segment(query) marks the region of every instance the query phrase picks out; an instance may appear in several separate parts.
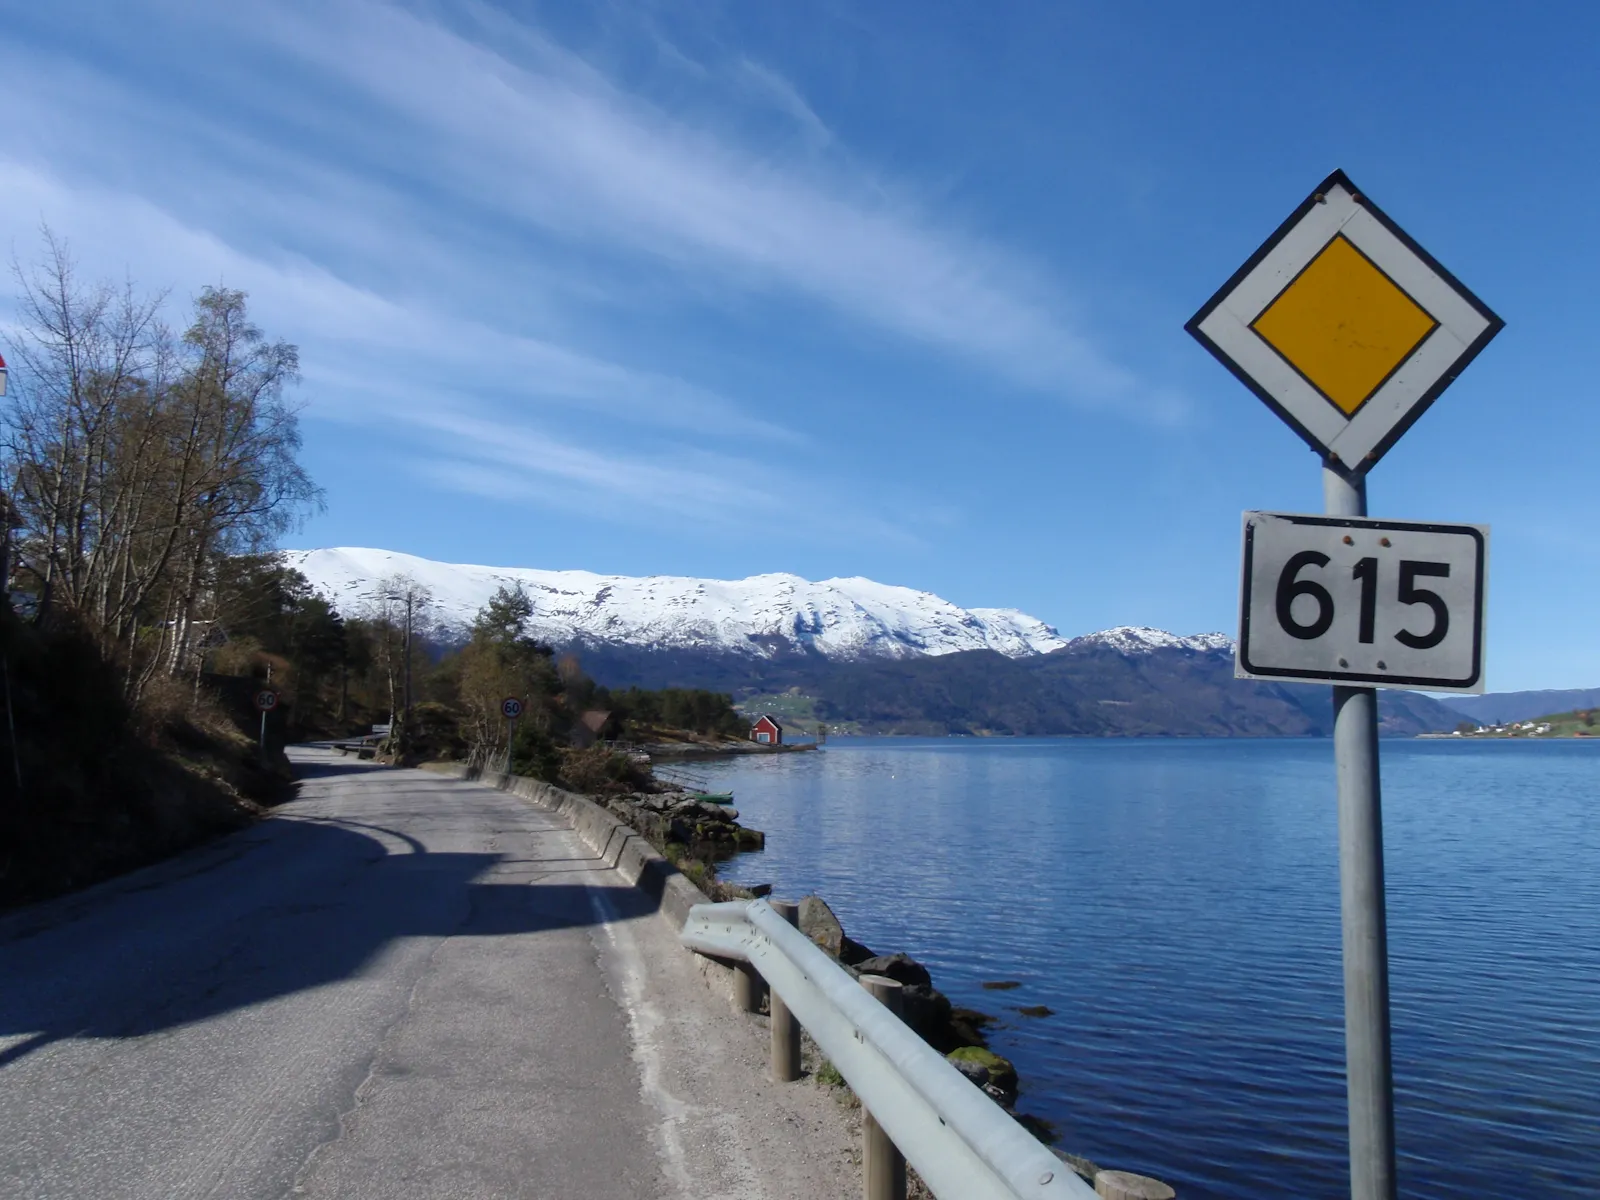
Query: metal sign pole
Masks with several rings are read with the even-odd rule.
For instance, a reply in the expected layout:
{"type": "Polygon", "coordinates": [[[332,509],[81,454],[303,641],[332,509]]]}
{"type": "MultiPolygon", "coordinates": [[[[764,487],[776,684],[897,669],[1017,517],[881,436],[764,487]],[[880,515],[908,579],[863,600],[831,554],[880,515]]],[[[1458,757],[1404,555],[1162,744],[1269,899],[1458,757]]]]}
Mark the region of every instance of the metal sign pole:
{"type": "Polygon", "coordinates": [[[265,758],[266,752],[266,746],[265,742],[266,732],[267,712],[264,708],[261,713],[261,720],[259,746],[261,755],[265,758]]]}
{"type": "MultiPolygon", "coordinates": [[[[1337,686],[1333,686],[1335,755],[1336,759],[1345,1011],[1349,1145],[1352,1200],[1397,1200],[1395,1143],[1376,688],[1337,686]]],[[[1365,475],[1352,481],[1326,465],[1323,471],[1325,510],[1329,516],[1366,516],[1365,475]]]]}
{"type": "Polygon", "coordinates": [[[1352,1200],[1396,1200],[1396,1177],[1376,689],[1435,681],[1440,690],[1483,693],[1482,646],[1487,533],[1485,527],[1366,521],[1365,475],[1505,325],[1502,320],[1381,210],[1340,170],[1326,178],[1186,324],[1188,331],[1324,458],[1325,519],[1247,512],[1244,531],[1243,603],[1235,672],[1238,677],[1332,683],[1337,781],[1352,1200]],[[1386,557],[1364,548],[1353,565],[1342,552],[1359,536],[1374,536],[1386,557]],[[1349,522],[1333,554],[1317,543],[1339,518],[1349,522]],[[1381,598],[1378,578],[1386,560],[1395,572],[1393,599],[1381,598]],[[1414,625],[1419,604],[1431,611],[1431,626],[1414,625]],[[1332,466],[1355,463],[1353,480],[1332,466]]]}
{"type": "Polygon", "coordinates": [[[512,745],[514,738],[514,733],[515,717],[507,717],[508,736],[505,766],[505,774],[510,776],[512,761],[512,745]]]}

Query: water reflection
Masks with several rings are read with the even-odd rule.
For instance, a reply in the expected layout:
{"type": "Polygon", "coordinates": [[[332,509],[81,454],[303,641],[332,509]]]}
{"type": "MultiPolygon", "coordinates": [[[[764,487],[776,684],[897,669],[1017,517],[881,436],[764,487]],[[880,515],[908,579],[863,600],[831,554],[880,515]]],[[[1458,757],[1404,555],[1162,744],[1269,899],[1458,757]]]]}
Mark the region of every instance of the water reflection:
{"type": "MultiPolygon", "coordinates": [[[[724,866],[726,878],[775,884],[780,896],[819,890],[858,938],[877,949],[905,949],[925,961],[955,1001],[1009,1017],[994,1042],[1023,1069],[1026,1106],[1060,1124],[1068,1149],[1167,1179],[1185,1196],[1343,1195],[1346,1187],[1337,836],[1330,744],[1325,741],[848,740],[815,752],[708,767],[770,847],[724,866]],[[984,992],[982,979],[1020,979],[1016,992],[984,992]],[[1046,1004],[1056,1015],[1030,1021],[1014,1008],[1046,1004]]],[[[1487,1191],[1592,1197],[1600,1163],[1600,748],[1593,744],[1386,742],[1384,776],[1399,1140],[1403,1191],[1427,1197],[1479,1197],[1487,1191]]]]}

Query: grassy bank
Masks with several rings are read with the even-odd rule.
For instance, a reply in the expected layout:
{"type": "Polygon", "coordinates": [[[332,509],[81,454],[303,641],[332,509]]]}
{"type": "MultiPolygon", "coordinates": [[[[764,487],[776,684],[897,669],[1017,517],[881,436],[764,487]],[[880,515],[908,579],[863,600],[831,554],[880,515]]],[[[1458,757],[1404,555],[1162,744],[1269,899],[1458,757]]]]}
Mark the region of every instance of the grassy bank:
{"type": "Polygon", "coordinates": [[[255,745],[220,701],[175,681],[151,689],[136,710],[124,701],[120,678],[86,635],[70,626],[39,629],[7,609],[0,611],[0,700],[5,710],[0,751],[0,909],[64,893],[147,864],[249,823],[268,805],[287,796],[291,780],[280,749],[263,768],[255,745]]]}

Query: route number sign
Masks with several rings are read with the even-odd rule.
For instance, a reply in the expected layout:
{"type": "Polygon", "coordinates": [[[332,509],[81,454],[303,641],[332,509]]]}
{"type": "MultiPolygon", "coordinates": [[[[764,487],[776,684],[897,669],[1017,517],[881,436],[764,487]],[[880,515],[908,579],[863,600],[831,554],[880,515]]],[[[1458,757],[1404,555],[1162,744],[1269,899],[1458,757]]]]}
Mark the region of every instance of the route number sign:
{"type": "Polygon", "coordinates": [[[517,719],[523,713],[523,702],[518,698],[505,698],[502,703],[502,715],[509,720],[517,719]]]}
{"type": "Polygon", "coordinates": [[[1244,513],[1240,630],[1236,659],[1236,677],[1474,693],[1484,692],[1483,645],[1488,538],[1487,527],[1261,512],[1244,513]]]}
{"type": "Polygon", "coordinates": [[[278,697],[276,693],[270,690],[261,690],[254,696],[254,705],[262,714],[275,709],[278,703],[278,697]]]}

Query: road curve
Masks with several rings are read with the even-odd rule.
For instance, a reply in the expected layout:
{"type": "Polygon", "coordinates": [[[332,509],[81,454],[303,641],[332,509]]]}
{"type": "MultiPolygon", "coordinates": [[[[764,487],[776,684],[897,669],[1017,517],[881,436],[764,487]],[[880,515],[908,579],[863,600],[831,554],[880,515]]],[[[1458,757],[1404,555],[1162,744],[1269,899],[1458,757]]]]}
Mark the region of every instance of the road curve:
{"type": "Polygon", "coordinates": [[[782,1198],[843,1196],[857,1189],[843,1113],[814,1087],[765,1083],[760,1029],[718,1006],[647,900],[598,860],[562,822],[507,794],[421,772],[377,768],[310,748],[291,751],[304,778],[299,798],[256,826],[155,867],[0,918],[0,1193],[16,1199],[366,1197],[782,1198]]]}

